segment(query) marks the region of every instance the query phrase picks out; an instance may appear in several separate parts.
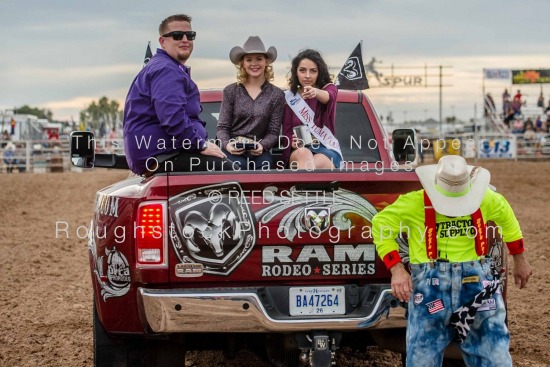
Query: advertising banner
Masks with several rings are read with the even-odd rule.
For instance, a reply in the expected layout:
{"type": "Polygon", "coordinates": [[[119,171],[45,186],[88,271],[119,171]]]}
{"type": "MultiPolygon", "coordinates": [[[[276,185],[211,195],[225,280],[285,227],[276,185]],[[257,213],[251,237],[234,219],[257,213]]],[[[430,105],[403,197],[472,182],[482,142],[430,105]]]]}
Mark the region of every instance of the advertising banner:
{"type": "Polygon", "coordinates": [[[510,80],[512,77],[511,70],[509,69],[483,69],[485,79],[505,79],[510,80]]]}
{"type": "Polygon", "coordinates": [[[512,84],[529,84],[550,83],[550,69],[527,69],[523,70],[512,70],[512,84]]]}
{"type": "Polygon", "coordinates": [[[517,154],[517,145],[516,140],[514,136],[498,136],[482,136],[479,141],[478,158],[496,158],[507,159],[516,158],[517,154]]]}

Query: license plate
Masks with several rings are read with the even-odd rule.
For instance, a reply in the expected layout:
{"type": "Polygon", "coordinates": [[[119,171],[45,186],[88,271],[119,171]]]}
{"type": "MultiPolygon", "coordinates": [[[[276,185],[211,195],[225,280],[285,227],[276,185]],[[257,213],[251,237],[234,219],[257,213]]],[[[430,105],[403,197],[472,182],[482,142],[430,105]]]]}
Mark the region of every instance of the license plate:
{"type": "Polygon", "coordinates": [[[345,287],[341,286],[328,286],[326,287],[298,287],[290,288],[289,293],[289,307],[291,316],[302,315],[340,315],[345,314],[345,287]]]}

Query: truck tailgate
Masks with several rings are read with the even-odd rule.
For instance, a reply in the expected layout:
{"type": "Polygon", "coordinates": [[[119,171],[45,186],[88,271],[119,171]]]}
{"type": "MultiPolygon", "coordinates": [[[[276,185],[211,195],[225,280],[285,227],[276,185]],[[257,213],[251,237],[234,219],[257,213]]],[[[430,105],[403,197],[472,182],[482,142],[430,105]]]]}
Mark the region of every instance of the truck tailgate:
{"type": "Polygon", "coordinates": [[[220,287],[229,282],[234,286],[269,284],[276,280],[277,284],[336,284],[373,282],[378,278],[387,278],[388,274],[382,262],[377,258],[370,231],[371,220],[375,213],[396,199],[399,194],[419,187],[416,175],[412,172],[339,172],[337,183],[330,179],[336,176],[330,172],[241,173],[234,175],[203,175],[204,182],[190,181],[184,176],[170,176],[169,193],[170,239],[170,283],[180,283],[186,287],[203,287],[207,284],[217,283],[220,287]]]}
{"type": "MultiPolygon", "coordinates": [[[[395,172],[384,174],[357,172],[339,173],[337,182],[331,181],[331,173],[296,173],[259,173],[211,176],[203,183],[186,181],[182,176],[170,177],[169,201],[170,237],[169,289],[157,289],[146,286],[139,289],[140,301],[150,328],[156,332],[282,332],[314,330],[354,330],[360,328],[385,328],[404,327],[404,308],[397,308],[398,302],[391,294],[389,273],[377,256],[370,231],[372,217],[405,190],[413,190],[419,186],[415,173],[395,172]],[[220,178],[215,185],[212,177],[220,178]]],[[[400,241],[402,256],[407,259],[406,242],[400,241]]]]}

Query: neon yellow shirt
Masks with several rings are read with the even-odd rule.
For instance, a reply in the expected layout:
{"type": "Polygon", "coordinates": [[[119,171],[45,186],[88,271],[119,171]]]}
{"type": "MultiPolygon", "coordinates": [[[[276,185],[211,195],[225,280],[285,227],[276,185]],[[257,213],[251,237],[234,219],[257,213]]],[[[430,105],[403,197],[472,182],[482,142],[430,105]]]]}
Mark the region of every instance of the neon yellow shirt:
{"type": "MultiPolygon", "coordinates": [[[[372,234],[378,255],[383,259],[391,251],[398,251],[398,245],[395,240],[403,232],[408,236],[410,263],[416,264],[429,262],[425,246],[426,232],[424,221],[424,190],[420,190],[401,195],[396,201],[375,215],[372,221],[372,234]]],[[[439,257],[454,262],[462,262],[475,260],[479,258],[475,250],[475,230],[473,226],[471,216],[455,217],[449,217],[436,213],[437,242],[439,257]]],[[[487,228],[487,235],[490,239],[494,230],[501,233],[505,242],[512,242],[522,238],[521,229],[510,205],[502,195],[488,188],[480,206],[483,219],[487,228]],[[497,226],[486,223],[492,220],[497,226]]]]}

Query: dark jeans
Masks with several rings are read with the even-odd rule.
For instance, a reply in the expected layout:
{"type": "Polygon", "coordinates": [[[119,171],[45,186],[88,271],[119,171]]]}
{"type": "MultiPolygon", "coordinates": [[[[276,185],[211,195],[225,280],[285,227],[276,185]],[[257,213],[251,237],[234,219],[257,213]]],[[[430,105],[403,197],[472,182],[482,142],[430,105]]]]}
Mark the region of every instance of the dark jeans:
{"type": "Polygon", "coordinates": [[[239,167],[231,162],[230,160],[201,154],[200,153],[180,152],[179,154],[164,161],[158,161],[158,168],[154,173],[173,172],[186,172],[209,171],[232,171],[239,170],[239,167]]]}
{"type": "Polygon", "coordinates": [[[266,170],[270,169],[273,165],[273,158],[270,153],[265,151],[259,156],[254,156],[248,152],[245,152],[241,155],[235,155],[230,153],[223,149],[224,153],[227,155],[228,159],[239,164],[241,170],[266,170]]]}

